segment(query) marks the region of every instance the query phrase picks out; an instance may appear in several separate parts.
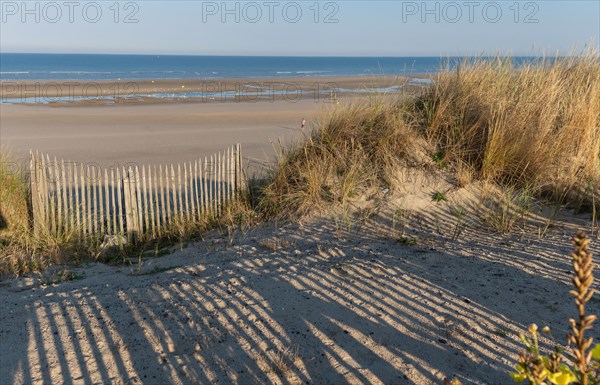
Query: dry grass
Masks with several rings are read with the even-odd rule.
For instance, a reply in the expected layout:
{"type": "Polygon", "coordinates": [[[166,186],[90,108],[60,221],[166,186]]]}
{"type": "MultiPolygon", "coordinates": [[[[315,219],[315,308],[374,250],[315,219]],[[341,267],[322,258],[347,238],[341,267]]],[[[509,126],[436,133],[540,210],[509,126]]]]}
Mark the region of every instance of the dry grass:
{"type": "MultiPolygon", "coordinates": [[[[39,234],[34,235],[31,230],[30,201],[29,185],[27,176],[4,148],[0,153],[0,217],[1,221],[0,232],[0,273],[15,275],[19,275],[41,270],[45,268],[52,263],[61,263],[65,254],[76,255],[80,252],[75,250],[72,238],[73,234],[52,234],[42,229],[39,234]]],[[[71,261],[77,258],[71,257],[71,261]]]]}
{"type": "Polygon", "coordinates": [[[588,203],[597,202],[600,192],[600,57],[597,52],[586,52],[566,59],[543,59],[517,67],[510,58],[478,59],[462,63],[457,71],[448,68],[436,75],[434,85],[421,97],[396,100],[382,96],[336,108],[324,115],[318,127],[306,141],[283,151],[269,183],[264,189],[259,207],[267,216],[292,217],[337,204],[345,205],[352,198],[360,194],[368,197],[378,191],[395,188],[398,182],[395,176],[400,166],[424,167],[428,162],[454,171],[459,188],[475,180],[484,180],[515,188],[524,188],[537,195],[588,203]],[[588,186],[581,189],[581,180],[588,186]]]}
{"type": "Polygon", "coordinates": [[[29,191],[27,182],[25,177],[20,170],[18,163],[14,162],[6,150],[2,149],[0,152],[0,239],[23,232],[29,228],[29,209],[28,205],[29,197],[29,191]]]}
{"type": "Polygon", "coordinates": [[[568,192],[575,192],[575,186],[580,185],[582,180],[600,186],[600,69],[598,52],[588,52],[565,60],[541,59],[516,69],[510,58],[465,62],[455,71],[448,69],[437,76],[434,88],[418,102],[427,136],[450,160],[471,166],[477,178],[512,184],[532,186],[535,190],[558,197],[568,192]]]}
{"type": "Polygon", "coordinates": [[[306,214],[311,211],[325,208],[328,204],[337,203],[344,205],[352,198],[362,194],[369,194],[382,189],[391,188],[395,185],[396,170],[401,164],[418,163],[425,145],[424,138],[420,138],[408,117],[410,105],[407,100],[390,101],[382,95],[365,100],[356,101],[347,106],[334,108],[323,114],[316,128],[304,143],[297,144],[282,150],[277,167],[273,172],[270,182],[262,191],[263,196],[259,206],[263,213],[280,217],[290,217],[306,214]]]}

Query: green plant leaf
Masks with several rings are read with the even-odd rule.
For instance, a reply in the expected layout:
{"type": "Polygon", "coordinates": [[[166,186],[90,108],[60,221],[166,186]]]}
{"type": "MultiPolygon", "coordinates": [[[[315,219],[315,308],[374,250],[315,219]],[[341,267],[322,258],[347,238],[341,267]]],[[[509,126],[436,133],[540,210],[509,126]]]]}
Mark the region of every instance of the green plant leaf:
{"type": "Polygon", "coordinates": [[[513,381],[520,384],[521,383],[526,379],[526,374],[522,373],[514,372],[510,372],[509,374],[513,381]]]}
{"type": "Polygon", "coordinates": [[[576,380],[576,376],[573,374],[569,368],[559,367],[559,372],[555,373],[548,373],[548,379],[552,384],[559,385],[567,385],[576,380]]]}
{"type": "Polygon", "coordinates": [[[599,361],[600,361],[600,343],[599,344],[595,344],[597,345],[592,349],[592,359],[599,361]]]}

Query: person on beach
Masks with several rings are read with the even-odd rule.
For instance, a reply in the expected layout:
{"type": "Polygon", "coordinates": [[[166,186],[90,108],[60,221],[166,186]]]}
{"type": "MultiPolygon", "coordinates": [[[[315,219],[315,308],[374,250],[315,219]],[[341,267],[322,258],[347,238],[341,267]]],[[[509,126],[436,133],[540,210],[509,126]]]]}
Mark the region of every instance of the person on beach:
{"type": "Polygon", "coordinates": [[[301,123],[301,129],[303,132],[306,122],[305,118],[302,118],[301,123]]]}

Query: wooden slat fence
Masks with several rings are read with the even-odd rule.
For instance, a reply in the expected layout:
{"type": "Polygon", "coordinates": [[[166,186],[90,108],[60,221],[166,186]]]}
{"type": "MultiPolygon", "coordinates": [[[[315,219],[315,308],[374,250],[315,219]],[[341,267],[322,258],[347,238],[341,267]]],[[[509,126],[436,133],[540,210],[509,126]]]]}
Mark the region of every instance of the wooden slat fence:
{"type": "Polygon", "coordinates": [[[80,237],[124,234],[131,240],[161,236],[173,223],[183,223],[210,217],[219,217],[225,208],[237,199],[245,185],[242,167],[241,145],[237,144],[215,155],[177,165],[141,166],[136,165],[117,167],[101,168],[94,164],[86,164],[54,159],[45,154],[30,152],[31,194],[34,232],[46,231],[54,234],[73,233],[80,237]]]}

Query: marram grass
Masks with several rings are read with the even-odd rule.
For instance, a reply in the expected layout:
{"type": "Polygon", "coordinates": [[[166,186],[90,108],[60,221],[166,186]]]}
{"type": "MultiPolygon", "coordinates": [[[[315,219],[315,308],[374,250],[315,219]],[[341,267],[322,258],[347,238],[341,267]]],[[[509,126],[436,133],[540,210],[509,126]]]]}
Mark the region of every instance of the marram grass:
{"type": "Polygon", "coordinates": [[[541,59],[523,66],[515,66],[511,58],[467,60],[455,69],[447,68],[434,77],[434,85],[419,97],[376,97],[335,108],[322,116],[311,136],[283,152],[269,182],[264,189],[260,208],[268,216],[293,217],[335,203],[343,203],[356,194],[368,194],[369,188],[382,189],[394,188],[396,169],[401,166],[425,167],[433,161],[453,164],[460,184],[481,180],[530,189],[538,194],[560,199],[600,201],[600,56],[593,50],[567,58],[541,59]]]}

